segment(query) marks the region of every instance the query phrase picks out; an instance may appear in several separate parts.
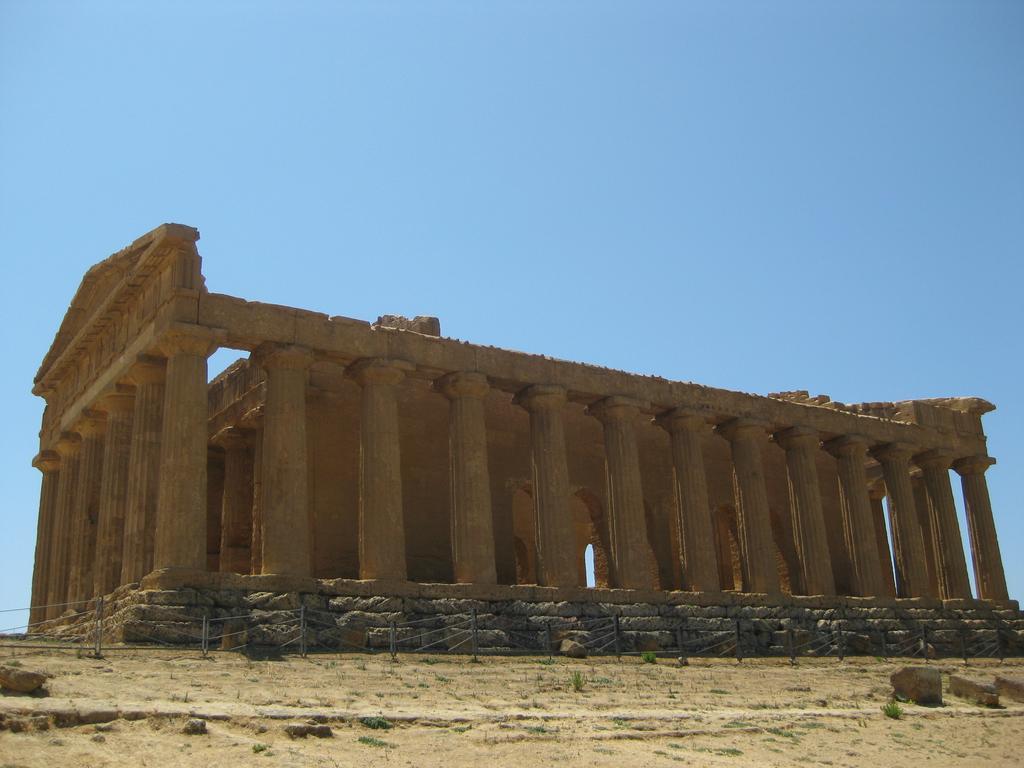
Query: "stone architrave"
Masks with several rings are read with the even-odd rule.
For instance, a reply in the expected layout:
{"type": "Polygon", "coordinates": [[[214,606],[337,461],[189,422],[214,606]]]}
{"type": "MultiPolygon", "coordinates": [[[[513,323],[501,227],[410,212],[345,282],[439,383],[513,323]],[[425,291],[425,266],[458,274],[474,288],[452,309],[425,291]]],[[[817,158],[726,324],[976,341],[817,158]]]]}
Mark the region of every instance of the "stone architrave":
{"type": "Polygon", "coordinates": [[[117,392],[109,394],[99,401],[98,408],[107,414],[107,424],[99,502],[99,520],[97,532],[92,591],[94,595],[106,595],[120,586],[123,567],[123,550],[129,476],[134,394],[131,387],[122,387],[117,392]]]}
{"type": "Polygon", "coordinates": [[[835,585],[822,506],[820,485],[817,470],[816,458],[821,448],[818,432],[805,427],[792,427],[775,434],[774,439],[786,452],[787,473],[794,541],[801,571],[800,581],[803,592],[808,595],[835,595],[835,585]]]}
{"type": "Polygon", "coordinates": [[[535,518],[537,537],[537,579],[542,586],[577,587],[578,575],[574,555],[574,535],[569,505],[569,480],[564,431],[564,411],[567,400],[565,388],[554,385],[533,385],[515,395],[514,402],[527,410],[530,416],[531,449],[535,518]]]}
{"type": "Polygon", "coordinates": [[[33,461],[33,466],[40,470],[42,477],[33,575],[32,582],[31,608],[29,617],[30,631],[46,618],[46,607],[49,597],[50,564],[52,553],[52,544],[56,522],[56,508],[61,462],[60,454],[52,450],[42,450],[33,461]]]}
{"type": "Polygon", "coordinates": [[[1006,582],[985,474],[988,469],[996,460],[984,454],[960,459],[953,463],[954,470],[960,475],[965,506],[978,598],[1005,602],[1008,598],[1006,582]]]}
{"type": "Polygon", "coordinates": [[[926,544],[918,518],[910,472],[910,459],[913,452],[912,445],[891,443],[871,449],[871,455],[881,464],[887,494],[895,567],[897,597],[933,597],[928,575],[926,544]]]}
{"type": "Polygon", "coordinates": [[[90,412],[81,418],[74,429],[82,438],[79,466],[79,473],[72,518],[71,565],[69,572],[69,602],[79,603],[74,608],[83,610],[85,602],[95,596],[93,589],[93,573],[99,517],[100,490],[102,479],[106,419],[102,413],[90,412]]]}
{"type": "Polygon", "coordinates": [[[188,326],[171,330],[160,341],[160,349],[167,357],[161,441],[160,470],[153,569],[171,568],[204,571],[207,564],[207,461],[208,447],[207,358],[216,346],[211,335],[195,327],[188,326]]]}
{"type": "Polygon", "coordinates": [[[943,599],[971,598],[971,594],[962,540],[951,487],[949,473],[952,463],[952,456],[942,451],[933,450],[914,456],[914,463],[922,470],[930,520],[939,597],[943,599]]]}
{"type": "Polygon", "coordinates": [[[444,376],[435,383],[435,388],[449,399],[449,433],[451,488],[451,536],[454,577],[457,583],[497,584],[484,401],[490,389],[486,376],[473,372],[458,372],[444,376]]]}
{"type": "Polygon", "coordinates": [[[359,551],[360,578],[405,581],[407,576],[405,533],[402,490],[400,433],[396,387],[415,366],[403,360],[376,358],[357,361],[349,371],[362,388],[360,463],[359,551]]]}
{"type": "Polygon", "coordinates": [[[121,579],[122,584],[137,583],[153,569],[157,506],[158,500],[166,366],[164,359],[155,357],[140,357],[131,368],[127,378],[135,387],[134,410],[132,424],[124,529],[123,557],[121,579]]]}
{"type": "Polygon", "coordinates": [[[881,596],[885,593],[874,522],[873,522],[865,468],[866,452],[870,442],[857,435],[845,435],[827,442],[824,447],[837,458],[839,494],[843,518],[844,538],[851,563],[852,589],[857,596],[881,596]]]}
{"type": "Polygon", "coordinates": [[[613,585],[619,588],[652,590],[658,587],[653,554],[647,536],[639,456],[634,428],[642,409],[648,406],[625,397],[613,396],[601,400],[588,407],[587,413],[602,422],[604,435],[606,475],[609,509],[610,570],[613,585]]]}
{"type": "Polygon", "coordinates": [[[777,595],[780,590],[770,512],[762,460],[761,446],[767,434],[768,424],[754,419],[737,418],[719,425],[715,431],[730,442],[733,467],[733,480],[744,592],[777,595]]]}
{"type": "Polygon", "coordinates": [[[309,576],[313,575],[308,494],[308,477],[306,414],[306,392],[309,366],[315,361],[310,351],[304,348],[277,344],[261,346],[254,355],[256,361],[266,372],[266,397],[264,415],[262,461],[262,572],[286,575],[309,576]]]}
{"type": "Polygon", "coordinates": [[[68,594],[71,559],[72,524],[80,458],[81,436],[76,433],[63,433],[54,447],[61,460],[61,469],[58,481],[56,507],[50,551],[46,618],[54,618],[62,614],[69,600],[68,594]]]}
{"type": "Polygon", "coordinates": [[[676,511],[683,582],[684,588],[691,591],[717,591],[721,589],[714,541],[714,524],[708,495],[706,471],[701,440],[710,429],[704,416],[682,408],[676,408],[658,417],[655,422],[668,431],[671,440],[676,511]]]}
{"type": "Polygon", "coordinates": [[[250,574],[251,563],[253,484],[253,460],[249,436],[244,429],[231,428],[216,436],[215,440],[224,450],[224,484],[221,514],[221,536],[219,570],[227,573],[250,574]]]}
{"type": "Polygon", "coordinates": [[[869,487],[869,498],[875,531],[875,536],[881,569],[882,581],[885,596],[890,597],[896,596],[893,572],[893,562],[888,540],[888,535],[886,527],[884,502],[886,497],[886,491],[883,483],[879,481],[869,487]]]}

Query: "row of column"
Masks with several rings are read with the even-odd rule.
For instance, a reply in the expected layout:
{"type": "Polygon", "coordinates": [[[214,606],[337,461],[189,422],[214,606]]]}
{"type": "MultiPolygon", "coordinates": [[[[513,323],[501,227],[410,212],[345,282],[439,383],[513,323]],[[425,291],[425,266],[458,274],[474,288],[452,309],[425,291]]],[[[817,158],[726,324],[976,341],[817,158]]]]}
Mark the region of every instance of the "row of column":
{"type": "MultiPolygon", "coordinates": [[[[104,400],[35,464],[44,472],[33,602],[54,604],[87,599],[139,578],[153,568],[172,567],[201,570],[206,568],[207,357],[214,346],[202,333],[174,332],[160,343],[166,359],[145,359],[132,369],[129,383],[104,400]]],[[[931,546],[940,597],[969,597],[966,569],[947,472],[952,465],[962,476],[980,598],[1007,599],[984,471],[993,462],[985,456],[957,461],[937,452],[916,455],[908,445],[871,446],[867,439],[847,435],[822,444],[813,429],[793,427],[772,434],[785,451],[801,591],[808,594],[835,594],[816,465],[817,452],[823,448],[836,456],[845,541],[856,595],[882,595],[886,590],[865,469],[868,450],[881,463],[889,496],[898,594],[904,596],[930,595],[925,548],[931,546]],[[923,472],[932,541],[926,542],[918,525],[910,471],[911,459],[923,472]]],[[[306,390],[311,351],[288,345],[263,345],[252,357],[266,372],[266,397],[257,462],[258,493],[225,501],[223,549],[227,560],[243,566],[241,551],[250,545],[252,572],[312,575],[307,475],[306,390]],[[241,534],[247,504],[251,510],[252,531],[241,534]]],[[[362,387],[360,464],[359,553],[361,579],[406,579],[397,386],[414,366],[402,360],[374,359],[356,362],[348,371],[362,387]]],[[[484,374],[463,371],[438,378],[434,387],[449,399],[453,561],[456,581],[489,584],[496,582],[484,402],[490,387],[484,374]]],[[[565,389],[536,384],[519,392],[513,401],[529,412],[539,584],[571,587],[577,581],[564,430],[565,389]]],[[[635,426],[644,404],[614,395],[593,404],[586,410],[603,424],[607,474],[610,578],[618,588],[656,589],[656,571],[647,537],[635,426]]],[[[719,590],[713,523],[702,451],[706,417],[679,407],[654,420],[670,434],[684,585],[691,590],[719,590]]],[[[730,443],[744,590],[778,593],[779,583],[761,450],[769,425],[752,419],[730,419],[714,427],[730,443]]]]}

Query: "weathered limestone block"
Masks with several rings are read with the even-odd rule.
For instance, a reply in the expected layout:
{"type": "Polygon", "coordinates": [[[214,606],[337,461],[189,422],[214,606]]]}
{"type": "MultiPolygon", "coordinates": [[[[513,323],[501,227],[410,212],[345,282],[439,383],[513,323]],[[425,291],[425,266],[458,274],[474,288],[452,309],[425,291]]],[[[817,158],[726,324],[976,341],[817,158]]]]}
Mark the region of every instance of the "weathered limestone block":
{"type": "Polygon", "coordinates": [[[1024,677],[1020,676],[1000,675],[995,677],[995,685],[1000,695],[1012,700],[1019,702],[1024,702],[1024,677]]]}
{"type": "Polygon", "coordinates": [[[45,673],[17,667],[0,666],[0,688],[21,693],[32,693],[39,689],[45,684],[47,677],[45,673]]]}
{"type": "Polygon", "coordinates": [[[587,648],[581,643],[569,638],[562,639],[558,649],[560,654],[569,658],[581,659],[587,657],[587,648]]]}
{"type": "Polygon", "coordinates": [[[891,674],[890,679],[895,697],[923,705],[939,705],[943,704],[941,673],[936,669],[930,667],[915,666],[904,667],[891,674]]]}
{"type": "Polygon", "coordinates": [[[983,706],[995,707],[999,706],[999,694],[995,684],[976,680],[959,675],[951,674],[949,678],[949,694],[963,698],[983,706]]]}

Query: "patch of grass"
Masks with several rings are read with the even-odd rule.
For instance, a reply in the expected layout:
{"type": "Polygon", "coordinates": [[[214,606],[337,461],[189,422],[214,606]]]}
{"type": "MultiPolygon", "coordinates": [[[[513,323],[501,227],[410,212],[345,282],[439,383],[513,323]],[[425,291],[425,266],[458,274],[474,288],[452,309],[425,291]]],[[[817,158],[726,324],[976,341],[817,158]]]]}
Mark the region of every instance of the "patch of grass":
{"type": "Polygon", "coordinates": [[[7,662],[6,661],[6,666],[13,667],[21,667],[23,662],[19,662],[21,661],[14,659],[16,660],[11,660],[7,662]]]}
{"type": "Polygon", "coordinates": [[[573,671],[570,677],[570,682],[572,687],[575,692],[579,693],[584,690],[585,680],[581,672],[577,671],[573,671]]]}
{"type": "Polygon", "coordinates": [[[727,695],[731,693],[725,689],[709,689],[709,693],[717,695],[727,695]]]}
{"type": "Polygon", "coordinates": [[[750,727],[753,725],[748,721],[738,719],[727,722],[722,726],[725,728],[741,728],[750,727]]]}
{"type": "Polygon", "coordinates": [[[794,739],[798,739],[798,735],[792,731],[777,727],[771,727],[764,729],[769,733],[786,738],[794,739]]]}
{"type": "Polygon", "coordinates": [[[420,662],[427,665],[433,665],[438,663],[438,659],[428,658],[430,657],[425,657],[421,659],[420,658],[420,662]]]}
{"type": "Polygon", "coordinates": [[[269,745],[261,743],[257,743],[252,745],[252,751],[258,754],[264,752],[269,749],[269,745]]]}
{"type": "Polygon", "coordinates": [[[651,664],[655,664],[657,660],[656,652],[651,651],[645,651],[641,653],[641,658],[644,663],[651,664]]]}
{"type": "Polygon", "coordinates": [[[369,736],[359,736],[358,742],[365,745],[381,748],[394,748],[395,745],[377,738],[369,736]]]}
{"type": "Polygon", "coordinates": [[[464,726],[455,726],[451,728],[452,732],[459,733],[465,733],[471,729],[472,725],[468,725],[464,726]]]}
{"type": "Polygon", "coordinates": [[[548,728],[542,725],[537,726],[529,726],[525,727],[526,731],[533,734],[543,734],[556,733],[558,729],[556,728],[548,728]]]}
{"type": "Polygon", "coordinates": [[[364,717],[360,719],[360,723],[368,728],[382,730],[389,730],[394,726],[386,718],[379,716],[373,716],[371,717],[364,717]]]}
{"type": "Polygon", "coordinates": [[[555,659],[551,657],[547,658],[542,658],[537,660],[537,663],[543,665],[547,666],[555,664],[555,659]]]}
{"type": "Polygon", "coordinates": [[[896,700],[891,700],[882,707],[882,711],[885,716],[892,719],[900,719],[904,713],[903,709],[896,700]]]}
{"type": "Polygon", "coordinates": [[[444,683],[448,683],[452,682],[452,678],[441,675],[435,675],[435,679],[439,682],[444,683]]]}
{"type": "Polygon", "coordinates": [[[742,750],[735,748],[724,748],[715,750],[715,753],[720,755],[727,756],[739,756],[743,754],[742,750]]]}

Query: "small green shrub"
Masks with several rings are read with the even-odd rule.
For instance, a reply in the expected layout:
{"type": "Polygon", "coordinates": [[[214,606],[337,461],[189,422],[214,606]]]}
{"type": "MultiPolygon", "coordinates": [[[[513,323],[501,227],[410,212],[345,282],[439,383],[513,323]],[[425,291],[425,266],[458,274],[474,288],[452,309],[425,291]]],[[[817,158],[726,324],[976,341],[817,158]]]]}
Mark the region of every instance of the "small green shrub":
{"type": "Polygon", "coordinates": [[[364,717],[360,719],[360,723],[368,728],[382,730],[387,730],[392,728],[392,724],[386,718],[378,716],[374,716],[372,717],[364,717]]]}
{"type": "Polygon", "coordinates": [[[359,736],[358,742],[365,745],[381,748],[393,748],[394,745],[386,741],[369,736],[359,736]]]}
{"type": "Polygon", "coordinates": [[[882,710],[885,716],[892,719],[900,719],[904,713],[903,709],[896,700],[891,700],[882,707],[882,710]]]}
{"type": "Polygon", "coordinates": [[[269,749],[269,745],[261,743],[257,743],[252,745],[252,751],[258,754],[263,752],[269,749]]]}
{"type": "Polygon", "coordinates": [[[570,680],[573,690],[578,693],[582,692],[584,690],[585,680],[581,672],[577,671],[573,671],[570,677],[570,680]]]}
{"type": "Polygon", "coordinates": [[[641,654],[641,658],[644,663],[652,664],[656,663],[657,659],[656,653],[652,651],[645,651],[641,654]]]}

